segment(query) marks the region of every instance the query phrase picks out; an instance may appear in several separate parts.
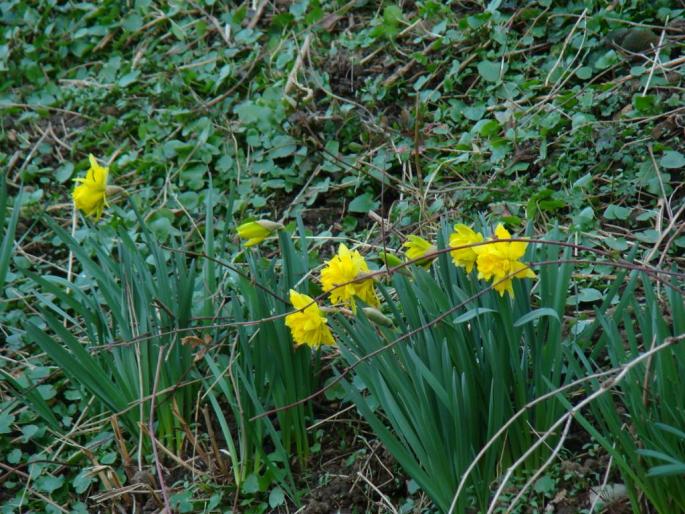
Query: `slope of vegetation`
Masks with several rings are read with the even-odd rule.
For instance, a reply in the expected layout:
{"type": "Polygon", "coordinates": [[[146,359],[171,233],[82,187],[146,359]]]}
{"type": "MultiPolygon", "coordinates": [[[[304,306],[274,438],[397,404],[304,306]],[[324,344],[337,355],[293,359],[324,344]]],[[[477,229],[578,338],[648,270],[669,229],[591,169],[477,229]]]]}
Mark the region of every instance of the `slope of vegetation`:
{"type": "Polygon", "coordinates": [[[685,175],[685,3],[676,1],[329,1],[310,0],[71,2],[15,0],[0,2],[0,236],[0,512],[567,512],[685,512],[685,417],[682,338],[685,331],[685,175]],[[311,349],[293,329],[293,290],[317,302],[298,313],[330,328],[335,344],[311,349]],[[102,211],[74,207],[73,189],[98,166],[107,167],[107,190],[88,190],[103,200],[102,211]],[[342,245],[360,255],[348,288],[322,280],[342,245]],[[465,224],[490,241],[509,231],[514,242],[487,244],[453,238],[454,224],[465,224]],[[485,260],[531,267],[527,278],[486,273],[485,260]]]}

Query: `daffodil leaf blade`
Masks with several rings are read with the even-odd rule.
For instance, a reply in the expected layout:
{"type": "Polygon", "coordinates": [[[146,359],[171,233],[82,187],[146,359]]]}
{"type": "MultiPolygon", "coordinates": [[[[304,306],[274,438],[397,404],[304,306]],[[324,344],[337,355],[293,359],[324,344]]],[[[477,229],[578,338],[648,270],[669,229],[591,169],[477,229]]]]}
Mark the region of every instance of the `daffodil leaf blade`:
{"type": "Polygon", "coordinates": [[[543,317],[549,317],[554,318],[559,324],[561,320],[557,311],[551,308],[547,307],[542,307],[534,310],[527,313],[514,322],[514,327],[519,327],[521,326],[539,319],[543,317]]]}
{"type": "Polygon", "coordinates": [[[454,324],[461,324],[466,322],[480,315],[490,312],[496,312],[495,309],[488,308],[482,307],[477,307],[472,309],[471,309],[457,317],[453,320],[454,324]]]}

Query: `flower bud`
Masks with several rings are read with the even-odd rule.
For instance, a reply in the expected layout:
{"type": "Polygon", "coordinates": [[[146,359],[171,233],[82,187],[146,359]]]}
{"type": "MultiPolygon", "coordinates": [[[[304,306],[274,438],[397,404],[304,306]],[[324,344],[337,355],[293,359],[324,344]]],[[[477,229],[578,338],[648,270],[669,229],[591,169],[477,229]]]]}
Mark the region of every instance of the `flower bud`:
{"type": "Polygon", "coordinates": [[[416,261],[416,264],[426,267],[430,266],[432,261],[435,259],[435,255],[430,256],[425,259],[417,260],[426,255],[434,254],[437,250],[436,246],[421,237],[414,235],[409,235],[406,242],[403,245],[407,259],[412,261],[416,261]]]}
{"type": "Polygon", "coordinates": [[[106,188],[106,196],[111,196],[120,193],[125,192],[125,190],[123,187],[114,185],[107,185],[106,188]]]}
{"type": "Polygon", "coordinates": [[[364,307],[362,310],[369,320],[379,325],[389,327],[393,325],[393,321],[388,317],[381,313],[379,310],[372,307],[364,307]]]}
{"type": "Polygon", "coordinates": [[[284,227],[281,223],[275,222],[268,220],[258,220],[254,223],[260,224],[259,225],[265,229],[269,230],[270,232],[274,232],[280,230],[282,230],[284,227]]]}
{"type": "Polygon", "coordinates": [[[237,234],[242,239],[247,239],[244,246],[249,247],[258,244],[275,231],[279,230],[284,228],[282,224],[266,220],[258,220],[244,223],[237,227],[237,234]]]}
{"type": "Polygon", "coordinates": [[[383,263],[389,268],[398,266],[402,264],[402,260],[398,257],[393,254],[386,252],[380,251],[378,254],[383,263]]]}

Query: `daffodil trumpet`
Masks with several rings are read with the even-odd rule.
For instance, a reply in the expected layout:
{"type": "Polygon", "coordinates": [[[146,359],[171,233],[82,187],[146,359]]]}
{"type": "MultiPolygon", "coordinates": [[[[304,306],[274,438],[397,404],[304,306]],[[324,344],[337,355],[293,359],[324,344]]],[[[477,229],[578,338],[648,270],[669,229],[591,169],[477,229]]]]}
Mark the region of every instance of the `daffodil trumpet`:
{"type": "Polygon", "coordinates": [[[341,242],[337,254],[330,259],[322,270],[320,276],[323,291],[330,293],[330,301],[335,304],[339,303],[351,307],[354,312],[356,308],[355,297],[360,299],[366,304],[373,307],[379,306],[380,302],[376,294],[373,277],[363,256],[356,250],[350,250],[341,242]]]}
{"type": "Polygon", "coordinates": [[[488,240],[490,244],[486,244],[472,248],[477,256],[476,263],[479,279],[491,280],[493,287],[502,297],[506,291],[512,299],[514,297],[513,286],[513,278],[536,278],[535,273],[524,263],[520,261],[528,246],[528,242],[510,241],[511,235],[501,223],[495,229],[495,239],[488,240]]]}
{"type": "Polygon", "coordinates": [[[314,299],[307,295],[291,289],[289,294],[291,303],[296,310],[286,316],[285,321],[286,326],[290,329],[293,340],[297,345],[306,345],[315,349],[322,345],[334,345],[335,341],[329,328],[326,319],[323,315],[324,310],[320,308],[314,299]]]}

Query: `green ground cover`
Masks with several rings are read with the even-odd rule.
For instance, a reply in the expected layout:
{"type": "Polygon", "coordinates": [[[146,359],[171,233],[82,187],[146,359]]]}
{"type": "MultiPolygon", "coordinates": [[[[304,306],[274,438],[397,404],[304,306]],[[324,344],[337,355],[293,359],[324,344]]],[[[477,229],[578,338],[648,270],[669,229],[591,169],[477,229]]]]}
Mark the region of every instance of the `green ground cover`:
{"type": "Polygon", "coordinates": [[[0,167],[2,171],[0,276],[0,512],[172,512],[488,512],[508,512],[685,512],[685,497],[678,484],[685,472],[685,410],[683,390],[684,277],[685,4],[677,1],[323,1],[70,2],[0,1],[0,167]],[[454,223],[466,223],[490,238],[499,223],[530,243],[521,259],[535,269],[536,279],[514,280],[513,298],[487,289],[489,282],[453,264],[447,249],[454,223]],[[361,252],[376,277],[377,310],[331,308],[319,275],[342,243],[361,252]],[[320,349],[296,347],[283,319],[291,310],[291,288],[318,300],[337,345],[320,349]],[[109,169],[107,204],[98,220],[73,209],[74,180],[91,169],[90,154],[109,169]],[[283,225],[252,248],[237,235],[242,224],[265,219],[283,225]],[[409,235],[427,239],[431,261],[402,264],[409,235]],[[520,416],[469,471],[479,451],[519,411],[520,416]]]}

